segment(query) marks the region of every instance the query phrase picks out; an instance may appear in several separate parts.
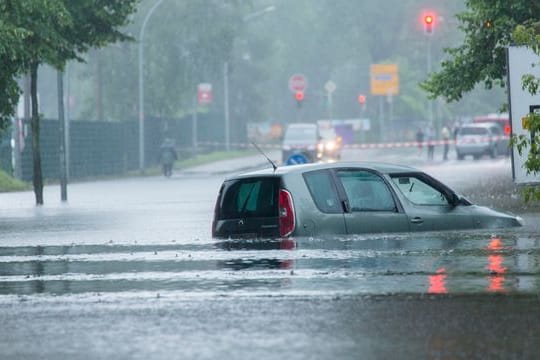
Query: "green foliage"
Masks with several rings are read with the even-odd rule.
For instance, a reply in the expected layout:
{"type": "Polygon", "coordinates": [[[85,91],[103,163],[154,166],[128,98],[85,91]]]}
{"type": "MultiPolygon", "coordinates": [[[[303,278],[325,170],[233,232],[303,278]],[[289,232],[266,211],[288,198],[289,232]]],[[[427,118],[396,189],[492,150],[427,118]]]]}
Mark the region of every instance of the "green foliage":
{"type": "MultiPolygon", "coordinates": [[[[462,46],[446,50],[451,59],[442,62],[442,70],[431,75],[429,79],[421,85],[434,98],[441,96],[448,101],[455,101],[460,99],[464,93],[471,91],[478,83],[483,83],[486,88],[490,88],[495,84],[504,86],[507,71],[506,56],[506,46],[517,44],[529,47],[540,55],[540,22],[537,17],[540,12],[540,2],[525,0],[508,1],[504,0],[467,0],[467,10],[458,15],[465,37],[462,46]]],[[[528,131],[532,136],[525,136],[521,135],[513,138],[511,143],[521,155],[526,148],[530,151],[524,165],[528,174],[540,172],[540,114],[529,114],[526,118],[528,131]]],[[[524,75],[522,79],[522,88],[533,95],[538,94],[540,87],[540,80],[531,75],[524,75]]],[[[529,186],[524,189],[525,200],[540,200],[540,186],[529,186]]]]}
{"type": "Polygon", "coordinates": [[[28,190],[29,186],[25,183],[13,178],[5,173],[4,171],[0,170],[0,192],[20,191],[27,190],[28,190]]]}
{"type": "Polygon", "coordinates": [[[0,126],[5,127],[9,118],[12,116],[19,93],[15,80],[21,75],[29,72],[31,79],[31,98],[32,112],[31,127],[32,131],[33,181],[37,205],[43,204],[43,184],[41,170],[40,141],[37,87],[37,69],[40,64],[49,64],[61,70],[69,59],[80,59],[79,53],[87,51],[91,47],[97,47],[119,40],[128,38],[117,29],[126,23],[128,15],[135,10],[136,0],[118,0],[114,2],[106,0],[0,0],[0,42],[8,45],[0,47],[0,60],[4,61],[0,79],[0,98],[7,98],[0,103],[0,112],[2,120],[0,126]]]}
{"type": "Polygon", "coordinates": [[[120,32],[119,28],[127,23],[129,14],[135,11],[138,0],[79,0],[75,1],[63,0],[0,0],[0,129],[6,128],[19,100],[20,91],[17,81],[18,77],[28,72],[31,66],[46,63],[63,70],[65,62],[71,59],[81,59],[81,54],[93,47],[99,47],[108,43],[128,39],[129,37],[120,32]]]}
{"type": "Polygon", "coordinates": [[[462,45],[458,47],[446,49],[449,59],[442,62],[442,70],[433,74],[426,81],[422,83],[422,87],[430,94],[431,98],[442,97],[448,101],[456,101],[461,99],[464,94],[471,91],[479,83],[483,84],[485,88],[491,89],[494,85],[504,87],[506,75],[506,47],[514,42],[512,35],[518,25],[526,24],[535,19],[540,11],[540,3],[527,0],[517,0],[513,1],[501,0],[466,0],[467,10],[457,16],[465,36],[462,45]]]}

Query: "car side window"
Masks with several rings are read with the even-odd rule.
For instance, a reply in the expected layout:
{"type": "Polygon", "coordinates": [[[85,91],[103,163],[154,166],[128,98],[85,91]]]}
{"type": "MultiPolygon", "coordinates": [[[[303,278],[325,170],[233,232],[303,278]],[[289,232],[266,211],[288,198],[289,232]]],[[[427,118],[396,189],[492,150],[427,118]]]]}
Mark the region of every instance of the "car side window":
{"type": "Polygon", "coordinates": [[[413,203],[417,205],[448,205],[449,203],[445,195],[440,191],[429,184],[418,178],[413,176],[396,176],[391,178],[403,194],[406,197],[413,203]]]}
{"type": "Polygon", "coordinates": [[[337,171],[337,175],[342,184],[348,199],[351,211],[396,211],[396,206],[391,192],[387,185],[381,177],[371,172],[363,170],[354,170],[341,170],[337,171]]]}
{"type": "Polygon", "coordinates": [[[341,213],[342,209],[335,185],[330,172],[326,170],[322,170],[318,171],[314,171],[308,172],[303,175],[308,188],[313,199],[317,207],[321,212],[328,213],[341,213]]]}

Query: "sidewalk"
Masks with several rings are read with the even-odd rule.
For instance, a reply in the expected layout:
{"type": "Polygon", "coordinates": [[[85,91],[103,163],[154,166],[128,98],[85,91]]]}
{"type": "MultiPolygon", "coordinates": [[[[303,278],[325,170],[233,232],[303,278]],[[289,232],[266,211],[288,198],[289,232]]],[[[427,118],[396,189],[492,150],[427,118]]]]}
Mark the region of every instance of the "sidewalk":
{"type": "MultiPolygon", "coordinates": [[[[203,174],[223,174],[241,172],[259,168],[271,167],[271,165],[265,157],[261,154],[257,154],[255,155],[218,161],[185,169],[180,169],[177,173],[186,175],[203,174]]],[[[279,166],[281,153],[280,151],[270,151],[266,155],[279,166]]]]}

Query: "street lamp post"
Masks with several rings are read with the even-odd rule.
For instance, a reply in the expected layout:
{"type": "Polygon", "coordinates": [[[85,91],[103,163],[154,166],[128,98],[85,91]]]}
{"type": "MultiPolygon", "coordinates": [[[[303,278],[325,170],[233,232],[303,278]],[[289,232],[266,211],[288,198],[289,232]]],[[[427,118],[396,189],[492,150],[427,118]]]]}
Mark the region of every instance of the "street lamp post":
{"type": "Polygon", "coordinates": [[[138,59],[139,66],[138,71],[139,105],[139,168],[142,174],[145,170],[145,151],[144,142],[145,138],[144,133],[144,123],[145,119],[144,108],[144,84],[143,69],[144,33],[148,21],[155,10],[162,2],[164,0],[157,0],[147,13],[142,24],[139,36],[138,59]]]}
{"type": "MultiPolygon", "coordinates": [[[[224,133],[225,137],[225,147],[226,151],[230,151],[230,125],[229,102],[229,62],[225,60],[223,68],[224,90],[224,123],[225,129],[224,133]]],[[[254,18],[264,14],[275,10],[275,5],[271,5],[255,12],[249,14],[243,17],[243,22],[248,22],[254,18]]]]}

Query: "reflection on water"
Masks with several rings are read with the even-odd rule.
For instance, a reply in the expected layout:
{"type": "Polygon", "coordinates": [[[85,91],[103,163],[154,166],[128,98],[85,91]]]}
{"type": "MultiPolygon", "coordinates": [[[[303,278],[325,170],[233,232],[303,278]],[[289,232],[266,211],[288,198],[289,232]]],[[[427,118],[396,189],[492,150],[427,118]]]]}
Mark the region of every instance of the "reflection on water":
{"type": "Polygon", "coordinates": [[[168,292],[224,294],[307,294],[315,292],[325,294],[372,294],[405,293],[449,294],[468,293],[535,293],[540,291],[540,248],[537,234],[524,232],[518,233],[503,231],[496,235],[483,232],[462,232],[307,238],[265,241],[252,239],[217,241],[209,239],[172,242],[168,244],[98,244],[0,247],[0,294],[19,294],[136,293],[142,291],[168,292]]]}
{"type": "MultiPolygon", "coordinates": [[[[261,257],[256,259],[248,258],[239,258],[229,259],[217,262],[217,267],[221,269],[243,270],[250,269],[292,269],[294,266],[294,258],[288,258],[286,253],[280,252],[274,252],[266,254],[279,255],[275,257],[261,257]]],[[[245,250],[260,250],[264,251],[273,250],[294,250],[296,247],[296,241],[293,239],[276,239],[274,240],[236,240],[220,241],[215,244],[216,247],[228,251],[234,251],[238,254],[242,254],[245,250]]]]}
{"type": "Polygon", "coordinates": [[[446,288],[446,279],[447,277],[445,268],[441,268],[437,270],[435,275],[429,275],[429,286],[428,293],[433,294],[445,294],[448,292],[446,288]]]}
{"type": "Polygon", "coordinates": [[[487,248],[488,258],[488,264],[486,268],[489,272],[489,283],[488,290],[491,292],[505,292],[504,285],[505,277],[504,275],[507,269],[507,268],[503,266],[504,259],[502,253],[499,251],[503,250],[503,246],[501,238],[497,237],[493,237],[489,243],[487,248]]]}

